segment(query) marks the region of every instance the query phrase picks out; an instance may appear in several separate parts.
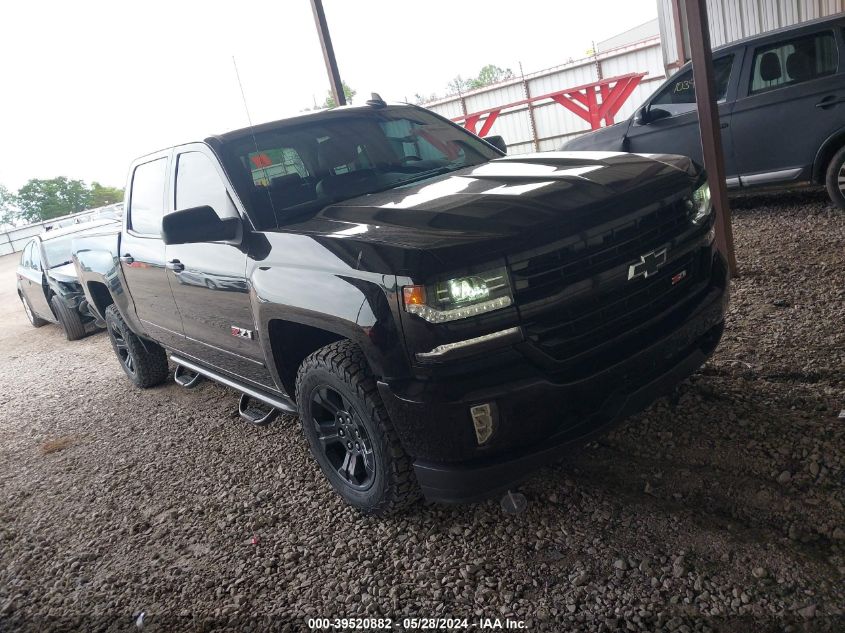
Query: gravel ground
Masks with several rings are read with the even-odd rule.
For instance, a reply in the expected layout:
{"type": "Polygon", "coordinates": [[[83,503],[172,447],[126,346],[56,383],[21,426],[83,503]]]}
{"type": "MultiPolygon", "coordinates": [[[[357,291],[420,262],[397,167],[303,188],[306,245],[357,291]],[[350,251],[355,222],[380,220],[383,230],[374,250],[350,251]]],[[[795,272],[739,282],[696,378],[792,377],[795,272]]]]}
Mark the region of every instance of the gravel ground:
{"type": "Polygon", "coordinates": [[[845,403],[845,217],[814,192],[735,200],[735,230],[741,277],[732,284],[733,299],[725,337],[713,360],[668,398],[555,467],[544,470],[520,488],[530,503],[522,515],[504,515],[495,501],[467,506],[418,505],[410,514],[386,519],[363,518],[340,503],[310,457],[294,416],[261,430],[238,419],[234,392],[208,382],[191,392],[172,384],[139,392],[122,376],[104,333],[69,344],[56,326],[31,329],[13,292],[14,258],[0,262],[0,630],[136,630],[137,613],[144,611],[145,631],[307,629],[307,617],[403,616],[515,619],[532,631],[845,631],[845,419],[837,418],[845,403]]]}

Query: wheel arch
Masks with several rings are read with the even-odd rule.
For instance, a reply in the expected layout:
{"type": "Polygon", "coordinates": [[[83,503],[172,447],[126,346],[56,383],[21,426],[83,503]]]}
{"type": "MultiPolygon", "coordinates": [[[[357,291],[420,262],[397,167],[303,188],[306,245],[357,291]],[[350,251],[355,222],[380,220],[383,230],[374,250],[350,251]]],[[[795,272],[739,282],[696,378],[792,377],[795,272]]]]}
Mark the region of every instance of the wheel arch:
{"type": "Polygon", "coordinates": [[[818,184],[824,184],[827,168],[831,160],[838,151],[845,146],[845,126],[827,138],[818,151],[814,160],[811,176],[812,182],[818,184]]]}

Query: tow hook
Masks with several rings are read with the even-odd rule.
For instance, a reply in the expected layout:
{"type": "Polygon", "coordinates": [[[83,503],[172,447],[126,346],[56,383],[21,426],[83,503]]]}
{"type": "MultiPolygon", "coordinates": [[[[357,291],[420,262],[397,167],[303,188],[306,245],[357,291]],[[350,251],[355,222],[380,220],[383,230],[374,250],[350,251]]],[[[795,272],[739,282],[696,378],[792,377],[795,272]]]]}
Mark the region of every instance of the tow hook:
{"type": "Polygon", "coordinates": [[[239,406],[239,413],[240,417],[257,426],[263,426],[268,424],[274,420],[278,414],[278,410],[243,393],[240,397],[239,406]]]}
{"type": "Polygon", "coordinates": [[[202,380],[203,376],[200,374],[187,369],[181,365],[178,365],[174,373],[174,381],[181,386],[187,389],[194,389],[202,380]]]}

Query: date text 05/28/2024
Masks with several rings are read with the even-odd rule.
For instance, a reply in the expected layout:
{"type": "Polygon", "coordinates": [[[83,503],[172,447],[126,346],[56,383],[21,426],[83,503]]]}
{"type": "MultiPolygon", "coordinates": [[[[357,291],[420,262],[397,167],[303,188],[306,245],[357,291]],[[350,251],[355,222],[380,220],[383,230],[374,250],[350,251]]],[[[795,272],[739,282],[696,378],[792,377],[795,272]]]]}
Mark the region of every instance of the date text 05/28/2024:
{"type": "Polygon", "coordinates": [[[391,618],[308,618],[307,623],[308,628],[312,630],[396,630],[408,631],[415,630],[446,630],[466,629],[481,630],[527,630],[525,621],[506,618],[487,618],[483,617],[471,620],[467,618],[421,617],[408,617],[401,620],[395,620],[391,618]]]}

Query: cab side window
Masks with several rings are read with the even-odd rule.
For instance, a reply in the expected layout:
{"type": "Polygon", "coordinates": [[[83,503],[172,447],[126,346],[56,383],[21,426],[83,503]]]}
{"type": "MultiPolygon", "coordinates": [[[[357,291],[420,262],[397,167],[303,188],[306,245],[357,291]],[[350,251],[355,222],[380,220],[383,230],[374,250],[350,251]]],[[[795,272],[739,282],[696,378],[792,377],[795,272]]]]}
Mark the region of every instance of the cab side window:
{"type": "Polygon", "coordinates": [[[167,175],[166,171],[167,159],[163,157],[137,166],[134,171],[132,179],[128,216],[129,226],[132,231],[143,235],[160,236],[162,219],[164,208],[164,193],[167,175]]]}
{"type": "Polygon", "coordinates": [[[178,155],[175,194],[175,208],[178,210],[201,206],[210,206],[220,218],[237,217],[237,213],[230,199],[225,185],[212,160],[202,152],[186,152],[178,155]]]}
{"type": "Polygon", "coordinates": [[[764,46],[755,50],[751,78],[750,95],[804,82],[836,73],[838,64],[838,52],[833,32],[827,31],[764,46]]]}
{"type": "MultiPolygon", "coordinates": [[[[675,115],[696,110],[695,80],[691,69],[674,77],[668,85],[663,88],[651,102],[651,106],[665,110],[675,115]]],[[[716,98],[719,103],[726,98],[727,90],[734,59],[733,55],[728,55],[714,60],[713,65],[716,98]]]]}

